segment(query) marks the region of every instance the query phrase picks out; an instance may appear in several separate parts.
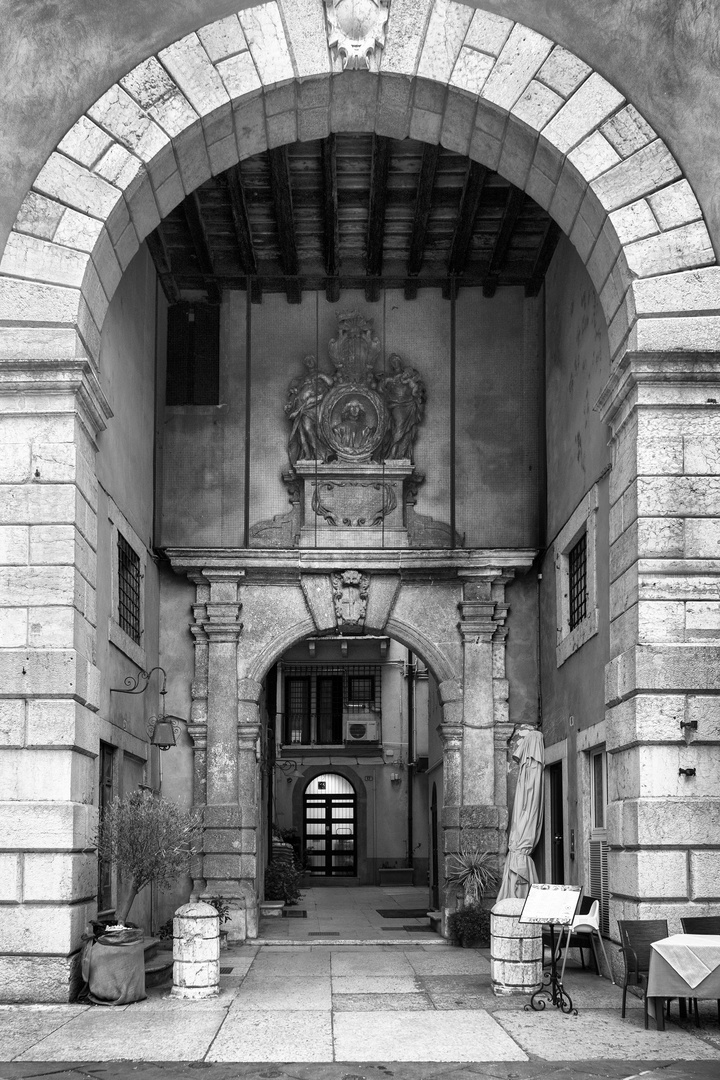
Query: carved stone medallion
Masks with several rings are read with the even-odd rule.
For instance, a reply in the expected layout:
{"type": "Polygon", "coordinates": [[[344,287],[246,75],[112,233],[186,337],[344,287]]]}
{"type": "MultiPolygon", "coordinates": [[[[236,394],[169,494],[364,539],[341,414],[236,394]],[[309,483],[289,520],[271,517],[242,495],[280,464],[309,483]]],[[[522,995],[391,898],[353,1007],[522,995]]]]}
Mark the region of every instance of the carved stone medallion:
{"type": "Polygon", "coordinates": [[[343,69],[368,69],[376,72],[379,67],[379,55],[384,45],[389,0],[325,0],[328,25],[328,43],[335,56],[339,59],[343,69]]]}
{"type": "Polygon", "coordinates": [[[387,410],[379,394],[369,388],[343,384],[333,388],[323,400],[320,412],[320,430],[325,441],[340,461],[369,461],[384,439],[387,425],[387,410]]]}

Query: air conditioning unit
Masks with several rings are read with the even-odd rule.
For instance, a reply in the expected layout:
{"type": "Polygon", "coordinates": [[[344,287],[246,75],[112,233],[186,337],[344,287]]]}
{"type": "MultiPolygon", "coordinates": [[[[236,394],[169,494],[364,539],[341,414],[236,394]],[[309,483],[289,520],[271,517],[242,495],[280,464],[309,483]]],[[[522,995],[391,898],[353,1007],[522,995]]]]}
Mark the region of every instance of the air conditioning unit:
{"type": "Polygon", "coordinates": [[[372,742],[379,742],[379,720],[359,720],[347,719],[345,726],[345,743],[372,742]]]}

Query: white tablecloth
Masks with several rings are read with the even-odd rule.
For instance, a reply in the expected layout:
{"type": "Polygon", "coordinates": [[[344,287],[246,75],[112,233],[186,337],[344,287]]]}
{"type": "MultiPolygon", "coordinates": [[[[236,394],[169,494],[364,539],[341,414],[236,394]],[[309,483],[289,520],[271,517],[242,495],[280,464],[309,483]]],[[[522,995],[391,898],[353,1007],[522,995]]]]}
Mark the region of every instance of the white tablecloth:
{"type": "MultiPolygon", "coordinates": [[[[661,957],[680,977],[692,991],[696,989],[720,968],[720,936],[713,935],[676,934],[652,943],[653,952],[661,957]]],[[[660,996],[660,994],[652,995],[649,983],[648,990],[649,996],[660,996]]],[[[653,965],[651,961],[650,970],[650,977],[652,977],[653,965]]],[[[686,996],[700,996],[690,994],[686,996]]]]}

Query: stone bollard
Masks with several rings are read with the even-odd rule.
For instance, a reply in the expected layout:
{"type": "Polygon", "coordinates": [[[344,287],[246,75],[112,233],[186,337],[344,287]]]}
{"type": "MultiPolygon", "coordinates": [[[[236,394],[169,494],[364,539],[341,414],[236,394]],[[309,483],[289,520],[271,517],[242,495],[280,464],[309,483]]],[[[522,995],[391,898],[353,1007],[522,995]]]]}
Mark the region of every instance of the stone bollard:
{"type": "Polygon", "coordinates": [[[173,985],[171,996],[196,1000],[217,995],[219,991],[219,919],[217,911],[210,905],[201,901],[182,906],[176,911],[173,921],[173,985]]]}
{"type": "Polygon", "coordinates": [[[496,903],[491,912],[491,976],[493,993],[497,995],[531,994],[541,986],[543,953],[542,938],[542,926],[537,924],[519,924],[518,919],[525,902],[523,898],[508,898],[496,903]]]}

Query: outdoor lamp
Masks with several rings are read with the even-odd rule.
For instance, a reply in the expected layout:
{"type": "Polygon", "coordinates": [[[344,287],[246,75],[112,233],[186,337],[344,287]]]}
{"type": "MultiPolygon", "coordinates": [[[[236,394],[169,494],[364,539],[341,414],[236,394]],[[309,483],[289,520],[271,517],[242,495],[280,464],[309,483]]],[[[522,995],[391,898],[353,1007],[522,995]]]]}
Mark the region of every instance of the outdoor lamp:
{"type": "Polygon", "coordinates": [[[181,718],[165,714],[165,697],[167,692],[166,685],[167,676],[165,670],[160,666],[155,666],[148,672],[141,670],[135,680],[130,676],[125,679],[125,684],[129,689],[111,688],[111,692],[130,694],[142,694],[147,689],[151,675],[158,670],[162,676],[162,683],[159,691],[160,699],[160,707],[159,714],[150,716],[147,725],[147,733],[152,745],[163,751],[175,746],[181,718]],[[144,685],[140,687],[140,680],[144,681],[144,685]]]}

